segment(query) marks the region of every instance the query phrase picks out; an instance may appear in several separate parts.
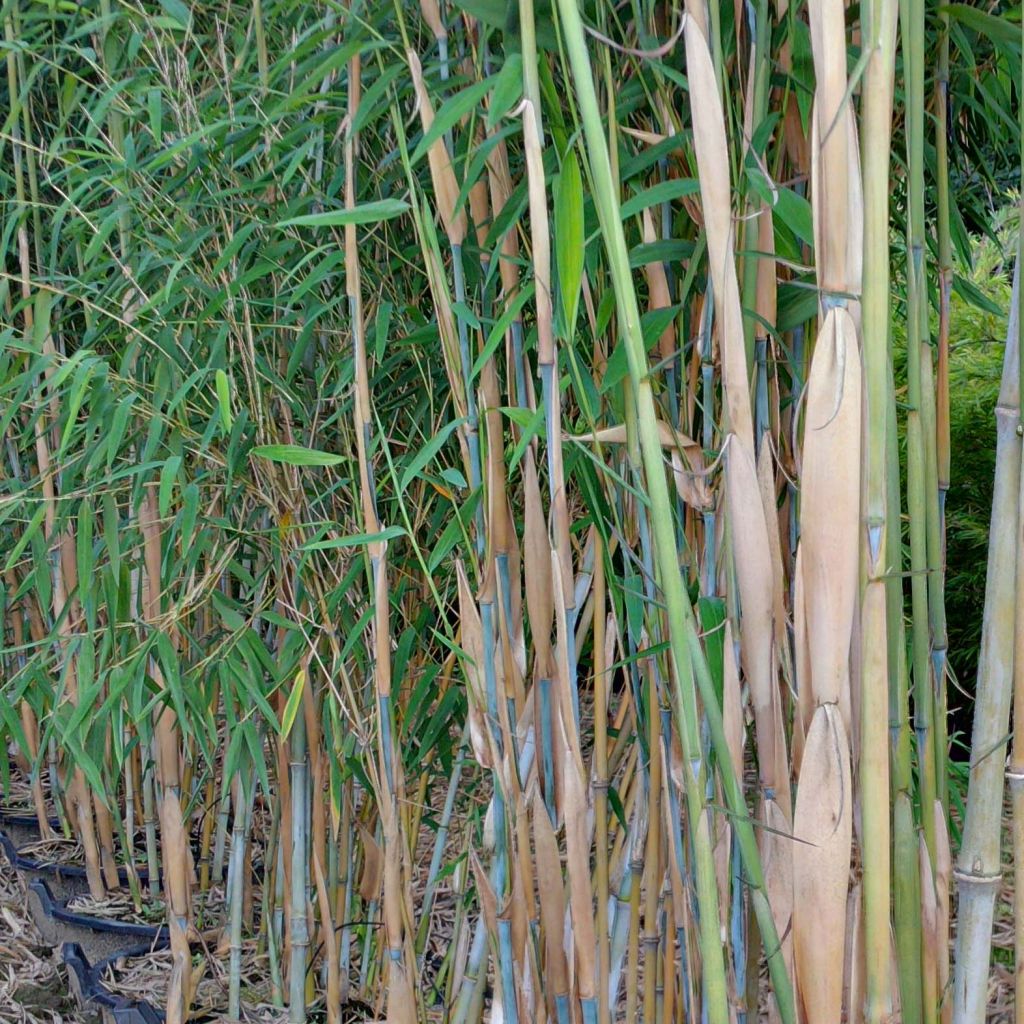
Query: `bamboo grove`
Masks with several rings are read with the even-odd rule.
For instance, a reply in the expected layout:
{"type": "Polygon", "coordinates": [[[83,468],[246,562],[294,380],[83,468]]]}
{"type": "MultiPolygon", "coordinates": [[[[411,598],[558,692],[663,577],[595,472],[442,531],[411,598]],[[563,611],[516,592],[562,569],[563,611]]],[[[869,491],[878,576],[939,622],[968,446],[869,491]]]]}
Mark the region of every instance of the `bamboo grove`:
{"type": "MultiPolygon", "coordinates": [[[[75,839],[96,902],[121,889],[167,918],[173,966],[164,999],[169,1024],[197,1018],[196,992],[211,955],[196,909],[219,888],[230,991],[223,1019],[252,1019],[244,965],[257,957],[279,1020],[477,1021],[978,1022],[984,1020],[1011,692],[1024,684],[1019,315],[1015,304],[999,406],[997,482],[967,811],[950,788],[951,745],[943,572],[950,451],[950,296],[970,246],[956,187],[985,145],[1020,147],[1021,11],[919,0],[628,3],[465,0],[221,3],[4,0],[0,400],[0,680],[5,794],[22,779],[42,831],[75,839]]],[[[1024,750],[1014,741],[1010,773],[1018,864],[1024,861],[1024,750]]]]}

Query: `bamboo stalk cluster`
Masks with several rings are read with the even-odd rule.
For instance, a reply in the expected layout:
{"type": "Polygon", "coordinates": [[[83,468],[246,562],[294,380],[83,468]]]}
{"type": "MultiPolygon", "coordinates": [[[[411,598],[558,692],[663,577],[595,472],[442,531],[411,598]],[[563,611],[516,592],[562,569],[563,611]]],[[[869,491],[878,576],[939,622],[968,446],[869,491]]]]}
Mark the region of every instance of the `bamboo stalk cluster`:
{"type": "MultiPolygon", "coordinates": [[[[226,1018],[254,1012],[243,980],[258,957],[280,1019],[341,1021],[345,1006],[391,1021],[581,1021],[979,1022],[984,1020],[1010,699],[1022,665],[1018,292],[998,412],[996,497],[966,817],[955,871],[951,839],[943,518],[951,479],[949,367],[953,246],[949,122],[952,13],[915,0],[633,7],[515,4],[501,21],[473,5],[256,5],[247,12],[173,2],[102,10],[95,25],[9,3],[3,6],[11,119],[0,140],[11,228],[4,236],[2,389],[3,731],[40,823],[79,840],[93,901],[119,889],[122,865],[135,906],[164,900],[174,966],[162,999],[169,1021],[189,1021],[206,967],[194,910],[200,895],[224,887],[220,940],[229,953],[226,1018]],[[955,961],[950,958],[954,890],[959,893],[955,961]]],[[[1024,762],[1017,742],[1010,761],[1017,862],[1024,858],[1024,762]]]]}

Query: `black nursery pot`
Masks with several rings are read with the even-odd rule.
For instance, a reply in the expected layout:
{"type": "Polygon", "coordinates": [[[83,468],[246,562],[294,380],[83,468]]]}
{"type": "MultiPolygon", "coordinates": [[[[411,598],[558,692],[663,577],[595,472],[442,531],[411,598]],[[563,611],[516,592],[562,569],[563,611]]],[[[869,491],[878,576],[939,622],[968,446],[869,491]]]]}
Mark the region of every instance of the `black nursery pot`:
{"type": "MultiPolygon", "coordinates": [[[[82,866],[45,863],[21,854],[17,845],[7,830],[8,825],[5,821],[0,831],[0,848],[11,866],[23,874],[27,882],[41,880],[46,882],[57,899],[61,901],[66,901],[74,896],[87,893],[89,889],[86,869],[82,866]]],[[[139,867],[136,872],[140,882],[144,884],[149,881],[147,868],[139,867]]],[[[118,868],[119,882],[125,886],[128,882],[128,872],[123,868],[118,868]]]]}
{"type": "Polygon", "coordinates": [[[163,1012],[145,1000],[133,1000],[111,993],[103,981],[104,971],[109,964],[124,957],[144,955],[154,949],[162,948],[165,943],[141,945],[125,949],[93,964],[79,944],[74,942],[66,942],[61,946],[62,958],[68,969],[69,983],[73,996],[84,1009],[98,1011],[105,1024],[163,1024],[165,1017],[163,1012]]]}
{"type": "MultiPolygon", "coordinates": [[[[0,808],[0,827],[16,847],[38,840],[40,836],[38,820],[34,814],[28,814],[22,811],[0,808]]],[[[60,823],[57,818],[52,818],[48,820],[52,828],[59,829],[60,823]]]]}
{"type": "Polygon", "coordinates": [[[125,948],[144,943],[146,949],[162,948],[169,942],[169,929],[165,926],[149,926],[102,918],[70,910],[55,899],[45,880],[35,879],[27,886],[27,903],[28,909],[44,941],[53,948],[68,943],[76,944],[91,961],[119,955],[125,948]]]}

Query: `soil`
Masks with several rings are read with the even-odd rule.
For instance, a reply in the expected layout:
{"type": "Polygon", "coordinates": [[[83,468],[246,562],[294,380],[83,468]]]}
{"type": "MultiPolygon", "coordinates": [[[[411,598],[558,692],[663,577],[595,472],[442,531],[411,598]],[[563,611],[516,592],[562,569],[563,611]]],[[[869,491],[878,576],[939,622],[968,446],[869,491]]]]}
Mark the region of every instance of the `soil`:
{"type": "MultiPolygon", "coordinates": [[[[66,972],[56,951],[46,945],[27,911],[25,884],[0,855],[0,1024],[91,1024],[93,1018],[77,1008],[70,997],[66,972]]],[[[1014,1012],[1013,969],[1014,924],[1013,917],[1013,871],[1008,807],[1004,821],[1003,880],[997,901],[989,991],[988,1024],[1011,1024],[1014,1012]]],[[[108,976],[108,986],[121,994],[148,999],[159,1007],[169,973],[169,953],[161,952],[133,958],[108,976]]],[[[269,974],[265,959],[257,956],[253,942],[245,944],[242,979],[245,1020],[252,1024],[281,1024],[288,1015],[269,1004],[269,974]]],[[[228,950],[212,950],[197,959],[198,986],[194,1003],[202,1021],[223,1020],[227,994],[228,950]]],[[[443,952],[450,940],[457,896],[446,886],[444,880],[438,888],[424,972],[432,976],[443,961],[443,952]]],[[[70,909],[103,917],[152,924],[162,917],[162,906],[157,902],[144,907],[144,914],[136,914],[128,896],[116,895],[98,903],[79,896],[70,909]]],[[[61,861],[74,855],[74,845],[60,840],[36,844],[35,854],[61,861]]],[[[223,893],[215,889],[197,901],[209,914],[208,926],[213,925],[223,907],[223,893]]],[[[417,855],[417,876],[428,861],[430,830],[423,829],[423,844],[417,855]]],[[[351,1019],[365,1020],[373,1015],[370,1007],[356,1007],[351,1019]]],[[[434,1019],[443,1014],[444,1007],[428,1000],[428,1016],[434,1019]]],[[[314,1003],[308,1020],[315,1022],[322,1010],[314,1003]]],[[[414,885],[418,896],[424,878],[416,877],[414,885]]]]}
{"type": "Polygon", "coordinates": [[[24,885],[4,857],[0,857],[0,1024],[85,1024],[87,1018],[80,1014],[70,997],[66,972],[56,951],[45,945],[27,911],[24,885]]]}

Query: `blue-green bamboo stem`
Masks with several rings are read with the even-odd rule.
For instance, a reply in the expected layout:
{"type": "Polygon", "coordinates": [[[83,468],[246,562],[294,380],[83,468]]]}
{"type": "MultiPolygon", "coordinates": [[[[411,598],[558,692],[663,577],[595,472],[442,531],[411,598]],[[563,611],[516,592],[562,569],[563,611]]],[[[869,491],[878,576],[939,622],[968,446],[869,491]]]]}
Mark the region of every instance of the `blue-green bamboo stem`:
{"type": "Polygon", "coordinates": [[[291,886],[289,912],[290,940],[289,989],[289,1024],[306,1024],[306,973],[310,942],[307,917],[308,885],[308,845],[309,837],[308,774],[305,721],[304,714],[300,711],[293,722],[290,738],[289,774],[291,805],[291,886]]]}

